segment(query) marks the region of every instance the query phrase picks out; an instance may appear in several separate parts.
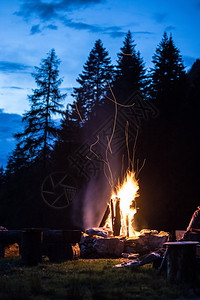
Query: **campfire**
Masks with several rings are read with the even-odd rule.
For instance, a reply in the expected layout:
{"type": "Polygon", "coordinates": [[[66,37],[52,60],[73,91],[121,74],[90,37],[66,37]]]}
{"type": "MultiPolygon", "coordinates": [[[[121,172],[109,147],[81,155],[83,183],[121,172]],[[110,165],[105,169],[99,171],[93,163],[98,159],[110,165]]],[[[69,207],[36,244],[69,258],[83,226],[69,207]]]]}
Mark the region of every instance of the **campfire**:
{"type": "Polygon", "coordinates": [[[102,220],[100,227],[109,227],[113,232],[113,236],[118,236],[122,235],[128,237],[135,236],[135,233],[133,224],[134,220],[134,216],[137,211],[136,203],[135,199],[138,195],[139,186],[138,182],[135,177],[135,172],[128,171],[122,183],[119,182],[115,188],[112,193],[111,199],[105,214],[102,220]]]}
{"type": "Polygon", "coordinates": [[[136,173],[132,171],[128,170],[123,178],[122,182],[119,181],[115,188],[112,190],[110,199],[99,227],[88,228],[83,235],[80,242],[80,251],[81,257],[91,258],[96,257],[134,257],[150,253],[159,249],[162,249],[164,243],[168,240],[169,236],[167,232],[159,232],[156,230],[143,229],[139,232],[134,231],[134,217],[137,211],[136,199],[139,195],[139,186],[138,181],[136,178],[136,173]]]}
{"type": "MultiPolygon", "coordinates": [[[[128,123],[127,121],[125,132],[127,151],[127,168],[124,174],[122,172],[124,170],[124,156],[122,157],[121,177],[116,185],[108,157],[108,151],[112,155],[111,147],[111,143],[114,133],[115,123],[113,129],[113,133],[108,141],[108,145],[104,162],[105,166],[104,173],[111,187],[111,191],[106,210],[98,227],[87,228],[83,233],[79,244],[80,246],[80,254],[82,258],[111,257],[128,257],[145,255],[163,248],[163,244],[168,240],[169,234],[165,232],[158,232],[157,230],[143,229],[137,233],[134,229],[134,217],[137,211],[136,199],[139,195],[139,188],[138,177],[145,163],[145,158],[140,168],[138,159],[135,166],[135,151],[137,136],[133,147],[132,158],[131,160],[128,142],[128,123]]],[[[98,158],[98,155],[91,149],[98,141],[89,148],[98,158]]]]}

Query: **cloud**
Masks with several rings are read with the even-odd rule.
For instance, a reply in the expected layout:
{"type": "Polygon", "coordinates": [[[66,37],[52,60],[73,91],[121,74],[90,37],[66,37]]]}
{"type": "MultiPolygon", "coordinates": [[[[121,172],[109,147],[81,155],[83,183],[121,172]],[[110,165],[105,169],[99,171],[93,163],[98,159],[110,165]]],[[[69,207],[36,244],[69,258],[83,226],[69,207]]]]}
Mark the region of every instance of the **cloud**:
{"type": "Polygon", "coordinates": [[[27,20],[34,16],[39,17],[41,21],[49,21],[56,18],[56,19],[60,17],[64,13],[68,11],[82,7],[82,8],[86,7],[100,3],[105,2],[105,0],[62,0],[58,1],[44,2],[41,0],[24,0],[22,3],[18,12],[15,12],[16,15],[21,16],[27,20]]]}
{"type": "MultiPolygon", "coordinates": [[[[67,0],[49,1],[49,2],[42,0],[23,0],[19,11],[14,14],[23,17],[27,22],[32,18],[39,18],[40,22],[40,25],[33,25],[31,29],[31,34],[41,33],[40,32],[45,29],[57,30],[58,28],[56,25],[52,24],[45,25],[45,23],[59,21],[65,26],[77,30],[86,30],[90,32],[96,33],[100,33],[109,35],[113,38],[117,38],[125,36],[126,32],[125,33],[121,26],[100,26],[96,24],[89,24],[84,22],[76,21],[68,17],[67,13],[77,9],[84,8],[95,5],[101,3],[103,3],[107,0],[67,0]],[[42,28],[42,22],[44,26],[42,28]]],[[[165,14],[156,14],[156,18],[159,20],[165,16],[165,14]]],[[[144,34],[148,35],[153,33],[145,31],[141,32],[137,32],[134,34],[144,34]]]]}
{"type": "Polygon", "coordinates": [[[3,137],[5,133],[6,137],[8,132],[15,134],[13,133],[16,133],[16,128],[18,127],[22,128],[22,123],[21,125],[22,120],[22,116],[17,114],[14,114],[4,113],[3,109],[0,109],[0,133],[1,137],[0,138],[2,138],[2,135],[3,137]]]}
{"type": "Polygon", "coordinates": [[[132,33],[135,34],[142,35],[140,34],[145,35],[153,35],[154,33],[153,32],[145,31],[137,31],[132,33]]]}
{"type": "Polygon", "coordinates": [[[13,89],[20,90],[24,90],[24,88],[15,86],[4,86],[0,88],[3,89],[13,89]]]}
{"type": "MultiPolygon", "coordinates": [[[[105,28],[103,31],[104,34],[108,34],[109,35],[113,38],[119,38],[124,36],[128,33],[123,31],[118,30],[114,31],[109,31],[109,30],[105,28]]],[[[152,35],[153,33],[154,32],[144,31],[136,31],[131,33],[133,33],[133,37],[135,35],[152,35]]]]}
{"type": "Polygon", "coordinates": [[[12,62],[6,61],[0,61],[0,72],[11,73],[24,71],[28,71],[30,68],[30,66],[25,65],[21,63],[12,62]]]}
{"type": "Polygon", "coordinates": [[[63,24],[67,27],[73,28],[77,30],[87,30],[93,32],[102,32],[103,30],[103,28],[102,27],[97,25],[93,25],[81,22],[75,22],[71,19],[68,19],[64,17],[62,18],[61,18],[63,22],[63,24]]]}
{"type": "Polygon", "coordinates": [[[31,29],[31,35],[33,35],[41,32],[39,23],[38,25],[33,25],[31,29]]]}
{"type": "Polygon", "coordinates": [[[76,29],[77,30],[88,30],[88,31],[97,33],[97,32],[110,35],[112,37],[117,38],[115,37],[120,37],[125,35],[125,32],[122,32],[122,27],[120,26],[107,26],[109,27],[104,26],[94,25],[81,22],[75,22],[71,19],[68,19],[64,17],[63,16],[62,20],[65,26],[76,29]]]}
{"type": "Polygon", "coordinates": [[[94,24],[90,24],[83,22],[77,22],[67,16],[66,14],[71,11],[79,8],[83,8],[97,4],[105,2],[107,0],[68,0],[52,1],[48,3],[41,0],[29,0],[27,1],[23,1],[18,12],[14,13],[17,15],[23,17],[27,21],[34,17],[40,18],[41,25],[33,25],[31,29],[31,35],[39,33],[44,29],[58,30],[57,26],[52,24],[46,25],[41,28],[42,23],[51,22],[56,20],[61,22],[67,27],[72,28],[76,30],[86,30],[90,32],[98,33],[104,33],[109,35],[114,38],[124,36],[125,34],[120,26],[101,26],[94,24]]]}
{"type": "Polygon", "coordinates": [[[22,132],[23,128],[22,121],[22,116],[15,114],[4,113],[3,109],[0,109],[0,165],[2,165],[6,166],[8,154],[13,150],[14,150],[16,144],[16,140],[13,138],[13,134],[14,134],[18,132],[22,132]]]}
{"type": "Polygon", "coordinates": [[[109,32],[104,32],[104,34],[108,34],[109,35],[113,38],[120,38],[126,35],[126,32],[118,31],[110,31],[112,32],[107,31],[109,32]]]}
{"type": "Polygon", "coordinates": [[[164,31],[169,32],[173,31],[177,28],[174,26],[167,26],[164,31]]]}
{"type": "Polygon", "coordinates": [[[56,25],[50,24],[46,26],[44,26],[41,28],[40,29],[40,24],[36,25],[33,25],[31,28],[30,34],[32,35],[36,34],[41,33],[43,29],[57,30],[58,28],[56,25]]]}
{"type": "Polygon", "coordinates": [[[158,23],[163,23],[166,19],[168,14],[166,13],[155,13],[153,16],[154,20],[158,23]]]}
{"type": "Polygon", "coordinates": [[[55,25],[51,24],[47,26],[45,26],[45,28],[53,30],[57,30],[59,28],[55,25]]]}

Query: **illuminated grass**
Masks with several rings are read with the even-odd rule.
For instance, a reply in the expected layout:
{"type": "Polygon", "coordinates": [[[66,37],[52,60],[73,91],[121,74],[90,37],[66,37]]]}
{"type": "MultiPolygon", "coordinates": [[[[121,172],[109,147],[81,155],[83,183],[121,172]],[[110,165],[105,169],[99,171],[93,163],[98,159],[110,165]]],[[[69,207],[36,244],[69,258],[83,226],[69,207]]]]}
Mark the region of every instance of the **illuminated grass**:
{"type": "MultiPolygon", "coordinates": [[[[120,260],[112,259],[86,260],[81,259],[79,260],[69,261],[59,264],[44,263],[34,267],[25,267],[21,265],[20,260],[15,259],[11,260],[0,260],[0,299],[27,299],[25,300],[34,299],[40,300],[51,299],[57,300],[64,299],[124,299],[151,299],[155,300],[166,299],[178,299],[189,296],[191,300],[194,295],[193,290],[170,284],[166,280],[165,275],[159,275],[157,270],[153,269],[151,265],[147,265],[142,267],[126,268],[113,268],[114,265],[120,263],[120,260]]],[[[199,292],[196,288],[195,293],[199,292]]]]}

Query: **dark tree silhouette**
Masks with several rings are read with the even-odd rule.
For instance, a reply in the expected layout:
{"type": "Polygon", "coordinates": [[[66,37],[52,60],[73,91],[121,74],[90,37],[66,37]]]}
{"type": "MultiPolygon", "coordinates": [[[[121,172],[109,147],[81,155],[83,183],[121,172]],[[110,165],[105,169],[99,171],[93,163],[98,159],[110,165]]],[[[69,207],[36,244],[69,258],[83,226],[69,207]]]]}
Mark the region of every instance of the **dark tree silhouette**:
{"type": "Polygon", "coordinates": [[[190,85],[194,88],[195,91],[196,87],[198,90],[199,88],[198,84],[196,84],[198,81],[200,70],[200,59],[196,59],[196,60],[193,64],[187,75],[190,85]]]}
{"type": "MultiPolygon", "coordinates": [[[[65,112],[61,121],[61,125],[59,131],[59,135],[54,145],[54,149],[52,153],[51,158],[55,171],[60,170],[65,171],[70,168],[69,167],[69,156],[73,154],[74,152],[78,147],[79,143],[81,143],[81,132],[82,128],[80,126],[79,121],[80,120],[76,121],[70,117],[72,112],[69,108],[68,104],[65,112]]],[[[75,110],[74,113],[76,112],[75,110]]]]}
{"type": "Polygon", "coordinates": [[[184,89],[185,74],[183,62],[179,49],[175,46],[171,34],[169,38],[165,32],[161,41],[156,50],[152,61],[154,65],[150,72],[151,83],[150,88],[150,98],[157,101],[158,104],[161,109],[163,108],[169,110],[168,108],[173,104],[173,111],[177,105],[179,105],[178,101],[181,97],[184,89]]]}
{"type": "Polygon", "coordinates": [[[3,166],[1,166],[0,169],[0,186],[4,184],[5,180],[5,174],[3,166]]]}
{"type": "Polygon", "coordinates": [[[180,115],[185,104],[187,92],[187,82],[182,59],[180,52],[175,45],[171,35],[169,38],[165,32],[163,37],[153,56],[153,66],[150,72],[151,85],[150,86],[149,101],[153,102],[159,108],[159,116],[147,124],[143,129],[143,134],[142,134],[144,154],[148,161],[146,170],[144,170],[145,179],[144,184],[145,195],[147,204],[144,208],[144,212],[145,218],[151,220],[151,227],[156,226],[156,223],[161,224],[169,230],[173,230],[182,222],[181,217],[176,214],[178,210],[183,212],[185,203],[185,192],[183,186],[187,181],[185,175],[184,169],[187,155],[185,146],[183,140],[184,137],[183,132],[184,123],[180,115]]]}
{"type": "MultiPolygon", "coordinates": [[[[83,67],[83,71],[76,80],[80,85],[80,87],[74,89],[73,95],[76,100],[77,106],[83,120],[84,121],[90,118],[90,116],[96,114],[96,109],[102,105],[103,103],[106,92],[108,89],[108,81],[112,79],[113,73],[113,67],[111,64],[111,60],[108,55],[108,53],[105,49],[100,39],[95,42],[94,48],[91,51],[87,60],[83,67]]],[[[81,118],[76,114],[72,119],[78,120],[81,118]]],[[[75,108],[75,106],[72,107],[75,108]]]]}
{"type": "Polygon", "coordinates": [[[30,111],[26,112],[23,117],[23,122],[25,126],[24,132],[15,135],[18,141],[18,150],[20,148],[30,161],[42,160],[45,168],[46,163],[52,148],[53,142],[57,134],[57,128],[52,118],[53,115],[58,114],[62,114],[62,102],[66,95],[65,94],[61,95],[59,87],[63,79],[58,79],[59,73],[58,67],[61,61],[57,57],[53,48],[48,54],[46,59],[43,59],[39,67],[35,67],[35,73],[32,74],[38,86],[29,97],[29,99],[31,106],[30,111]]]}
{"type": "Polygon", "coordinates": [[[123,43],[123,47],[121,49],[120,53],[118,53],[118,59],[116,69],[116,73],[114,85],[115,96],[119,99],[119,102],[125,102],[129,96],[134,92],[139,92],[144,94],[146,85],[146,80],[144,63],[139,51],[137,53],[135,48],[136,46],[133,39],[130,30],[128,32],[123,43]]]}
{"type": "Polygon", "coordinates": [[[17,144],[15,149],[14,150],[10,155],[8,159],[8,162],[6,168],[6,174],[8,175],[12,175],[19,176],[23,169],[26,168],[29,163],[31,159],[31,158],[27,152],[23,150],[20,146],[20,144],[17,144]]]}

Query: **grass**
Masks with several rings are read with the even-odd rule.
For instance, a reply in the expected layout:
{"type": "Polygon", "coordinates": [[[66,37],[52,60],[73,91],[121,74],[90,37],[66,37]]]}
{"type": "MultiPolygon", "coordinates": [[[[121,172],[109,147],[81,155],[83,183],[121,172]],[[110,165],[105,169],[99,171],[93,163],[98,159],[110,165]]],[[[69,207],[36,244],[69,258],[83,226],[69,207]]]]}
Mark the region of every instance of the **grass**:
{"type": "Polygon", "coordinates": [[[193,288],[185,286],[181,286],[170,283],[165,279],[165,274],[159,275],[156,269],[152,268],[151,264],[140,267],[124,268],[113,268],[113,266],[121,262],[119,259],[104,259],[92,260],[80,259],[57,264],[46,262],[34,267],[26,267],[22,265],[20,259],[0,259],[0,299],[5,300],[19,299],[20,300],[27,299],[25,300],[34,299],[39,300],[54,299],[52,300],[68,299],[77,300],[82,299],[86,300],[111,299],[142,299],[164,300],[175,299],[200,299],[200,292],[198,288],[193,288]]]}

